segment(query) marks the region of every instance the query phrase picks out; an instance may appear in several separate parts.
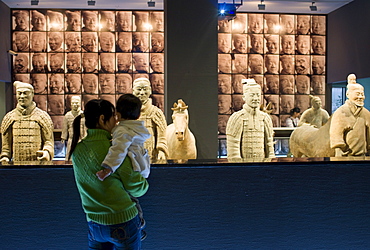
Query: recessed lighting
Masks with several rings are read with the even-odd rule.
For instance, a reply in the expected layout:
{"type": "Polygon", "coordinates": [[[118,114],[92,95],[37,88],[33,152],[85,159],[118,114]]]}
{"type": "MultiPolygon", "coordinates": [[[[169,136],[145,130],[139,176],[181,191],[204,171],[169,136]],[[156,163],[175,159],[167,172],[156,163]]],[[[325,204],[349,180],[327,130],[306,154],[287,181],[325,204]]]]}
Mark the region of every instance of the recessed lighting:
{"type": "Polygon", "coordinates": [[[88,0],[88,2],[87,0],[88,6],[95,6],[96,1],[92,0],[88,0]]]}
{"type": "Polygon", "coordinates": [[[317,6],[313,4],[315,4],[315,1],[314,3],[313,1],[311,6],[309,6],[311,11],[317,11],[317,6]]]}

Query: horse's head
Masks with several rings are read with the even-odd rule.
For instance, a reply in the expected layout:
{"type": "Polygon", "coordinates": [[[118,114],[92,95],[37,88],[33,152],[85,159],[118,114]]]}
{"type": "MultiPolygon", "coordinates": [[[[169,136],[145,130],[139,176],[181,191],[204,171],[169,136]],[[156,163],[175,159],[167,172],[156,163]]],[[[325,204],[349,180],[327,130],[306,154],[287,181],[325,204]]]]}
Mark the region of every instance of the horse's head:
{"type": "Polygon", "coordinates": [[[177,103],[175,102],[172,109],[173,111],[172,117],[173,123],[175,127],[175,135],[176,133],[177,140],[182,141],[184,140],[186,131],[188,128],[188,112],[187,108],[188,108],[182,99],[179,99],[177,103]]]}

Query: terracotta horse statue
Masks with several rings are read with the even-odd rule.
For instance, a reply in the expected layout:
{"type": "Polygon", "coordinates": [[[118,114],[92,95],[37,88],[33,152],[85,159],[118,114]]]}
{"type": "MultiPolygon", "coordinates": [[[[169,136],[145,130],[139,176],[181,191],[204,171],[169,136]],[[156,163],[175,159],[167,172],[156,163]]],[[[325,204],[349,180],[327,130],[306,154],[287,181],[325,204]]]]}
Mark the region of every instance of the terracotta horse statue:
{"type": "Polygon", "coordinates": [[[196,143],[195,138],[193,134],[188,127],[189,118],[188,111],[188,107],[182,99],[179,99],[177,103],[175,102],[172,109],[173,111],[172,117],[173,123],[167,126],[166,135],[167,143],[169,151],[169,155],[168,159],[175,159],[179,160],[184,159],[184,160],[191,159],[196,159],[197,155],[196,143]]]}
{"type": "Polygon", "coordinates": [[[329,118],[328,122],[319,128],[309,124],[304,124],[301,126],[296,128],[291,134],[289,142],[290,146],[290,151],[293,155],[293,157],[335,157],[335,150],[330,147],[330,136],[329,134],[331,122],[331,118],[329,118]]]}

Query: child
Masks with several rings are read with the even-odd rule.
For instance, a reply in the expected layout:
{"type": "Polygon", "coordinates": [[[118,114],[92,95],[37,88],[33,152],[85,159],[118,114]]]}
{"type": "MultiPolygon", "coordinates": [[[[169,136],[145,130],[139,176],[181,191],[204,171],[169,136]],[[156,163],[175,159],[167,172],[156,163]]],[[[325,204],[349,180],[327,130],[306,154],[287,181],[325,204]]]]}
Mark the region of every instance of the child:
{"type": "MultiPolygon", "coordinates": [[[[144,147],[144,143],[151,135],[144,125],[144,121],[138,121],[140,114],[142,104],[139,98],[131,94],[124,94],[118,98],[116,105],[117,117],[119,121],[118,125],[112,130],[112,138],[113,136],[112,144],[102,164],[103,169],[96,173],[97,177],[102,181],[117,170],[125,159],[127,154],[130,157],[134,171],[140,171],[144,178],[148,178],[150,171],[150,158],[148,152],[144,147]]],[[[145,221],[143,217],[143,213],[141,207],[137,198],[131,196],[131,200],[134,201],[139,212],[139,216],[141,220],[141,228],[145,228],[145,221]]],[[[146,239],[146,232],[142,230],[142,240],[146,239]]]]}
{"type": "Polygon", "coordinates": [[[101,181],[116,171],[117,169],[122,163],[127,155],[130,157],[134,170],[141,172],[144,178],[148,178],[150,171],[150,162],[148,152],[144,147],[144,143],[151,135],[144,125],[143,121],[138,121],[140,114],[142,104],[139,98],[131,94],[123,94],[118,100],[116,104],[117,116],[119,122],[117,126],[113,129],[112,134],[113,137],[112,144],[107,155],[102,164],[103,170],[98,171],[96,174],[101,181]]]}

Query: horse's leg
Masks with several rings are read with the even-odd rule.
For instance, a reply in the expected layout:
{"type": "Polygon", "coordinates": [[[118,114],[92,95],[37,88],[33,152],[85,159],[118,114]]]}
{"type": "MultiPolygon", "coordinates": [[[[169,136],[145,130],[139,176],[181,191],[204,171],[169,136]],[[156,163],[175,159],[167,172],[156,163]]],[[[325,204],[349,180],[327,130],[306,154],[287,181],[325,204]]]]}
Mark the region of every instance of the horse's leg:
{"type": "Polygon", "coordinates": [[[174,141],[174,137],[176,137],[174,130],[175,129],[173,123],[169,125],[168,124],[166,131],[166,135],[167,145],[169,153],[169,154],[168,158],[171,159],[173,158],[173,155],[175,150],[174,148],[175,146],[173,142],[174,141]]]}

